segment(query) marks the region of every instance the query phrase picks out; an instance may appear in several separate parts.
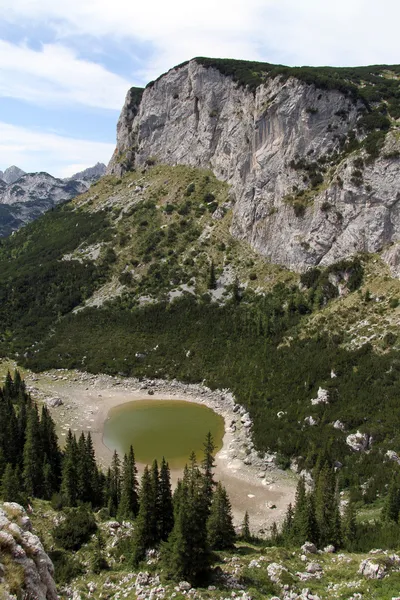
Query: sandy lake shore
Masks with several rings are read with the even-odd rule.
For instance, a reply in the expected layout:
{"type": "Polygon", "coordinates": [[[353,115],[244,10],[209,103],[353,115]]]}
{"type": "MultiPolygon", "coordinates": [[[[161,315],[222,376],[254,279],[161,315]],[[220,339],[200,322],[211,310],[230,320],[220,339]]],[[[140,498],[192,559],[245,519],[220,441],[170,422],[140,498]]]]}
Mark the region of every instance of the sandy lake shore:
{"type": "MultiPolygon", "coordinates": [[[[106,467],[109,463],[112,451],[103,444],[103,427],[110,409],[123,403],[146,399],[184,400],[206,405],[225,418],[225,431],[222,448],[216,456],[216,478],[224,484],[231,500],[235,524],[242,523],[245,510],[249,512],[251,528],[254,532],[267,531],[273,521],[281,521],[289,503],[294,501],[296,478],[291,472],[285,472],[275,468],[272,455],[259,456],[255,451],[251,439],[251,421],[244,409],[237,404],[229,391],[212,391],[201,385],[188,385],[173,381],[149,380],[141,382],[133,378],[122,378],[103,375],[94,375],[77,371],[54,370],[37,374],[24,370],[23,375],[33,398],[48,404],[56,424],[61,444],[69,428],[76,433],[91,431],[97,459],[106,467]],[[51,407],[57,400],[63,402],[59,406],[51,407]]],[[[13,369],[14,365],[9,361],[2,361],[0,372],[8,368],[13,369]]],[[[173,483],[180,475],[180,471],[171,471],[173,483]]],[[[137,465],[140,472],[144,465],[137,465]]]]}

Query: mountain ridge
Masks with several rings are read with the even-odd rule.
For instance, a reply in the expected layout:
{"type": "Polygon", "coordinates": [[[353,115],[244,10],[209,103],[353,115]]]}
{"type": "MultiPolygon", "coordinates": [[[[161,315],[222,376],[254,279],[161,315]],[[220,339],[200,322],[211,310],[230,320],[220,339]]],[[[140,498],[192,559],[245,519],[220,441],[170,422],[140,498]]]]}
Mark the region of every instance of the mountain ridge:
{"type": "MultiPolygon", "coordinates": [[[[271,261],[298,271],[320,264],[327,265],[360,251],[375,252],[400,238],[397,199],[399,195],[400,143],[397,99],[389,97],[398,87],[398,66],[385,68],[381,78],[376,72],[368,86],[368,94],[352,93],[353,83],[346,88],[341,78],[337,83],[334,77],[309,77],[314,69],[277,71],[253,88],[245,81],[236,81],[234,75],[221,73],[213,59],[194,59],[171,70],[140,92],[135,88],[129,91],[117,127],[117,147],[107,171],[118,176],[127,170],[145,165],[147,161],[171,164],[185,164],[213,169],[218,178],[229,183],[236,201],[231,231],[233,235],[246,241],[271,261]],[[375,80],[383,79],[384,87],[378,89],[375,80]],[[204,66],[200,60],[212,61],[204,66]]],[[[369,68],[359,68],[366,75],[369,68]]]]}

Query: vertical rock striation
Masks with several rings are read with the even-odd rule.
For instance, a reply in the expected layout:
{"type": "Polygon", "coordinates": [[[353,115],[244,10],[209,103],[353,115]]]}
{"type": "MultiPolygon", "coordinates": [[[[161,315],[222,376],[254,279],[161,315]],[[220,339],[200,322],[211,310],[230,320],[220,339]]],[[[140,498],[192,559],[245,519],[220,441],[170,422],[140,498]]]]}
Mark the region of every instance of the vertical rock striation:
{"type": "Polygon", "coordinates": [[[207,68],[195,59],[171,70],[145,89],[142,98],[135,88],[129,91],[118,124],[116,150],[107,171],[118,176],[127,170],[145,165],[149,159],[172,165],[181,164],[212,169],[217,177],[230,183],[235,201],[232,235],[247,241],[259,252],[273,262],[300,271],[314,265],[326,265],[360,251],[375,252],[390,242],[400,239],[399,201],[400,197],[400,137],[398,131],[389,132],[379,158],[360,167],[360,152],[342,156],[344,140],[351,136],[365,106],[339,90],[320,89],[295,78],[271,77],[253,91],[240,85],[214,68],[207,68]]]}

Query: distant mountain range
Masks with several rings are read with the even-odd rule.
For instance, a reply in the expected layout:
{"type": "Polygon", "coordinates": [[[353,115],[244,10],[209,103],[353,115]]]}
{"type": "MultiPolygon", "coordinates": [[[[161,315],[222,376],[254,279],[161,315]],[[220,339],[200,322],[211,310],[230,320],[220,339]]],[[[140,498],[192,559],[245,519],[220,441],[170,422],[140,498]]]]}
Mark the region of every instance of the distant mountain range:
{"type": "Polygon", "coordinates": [[[96,181],[105,174],[106,166],[100,162],[96,165],[75,174],[71,178],[62,179],[56,178],[45,172],[31,173],[26,173],[17,166],[8,167],[4,172],[0,171],[0,237],[4,237],[28,223],[34,220],[44,212],[61,203],[67,201],[84,192],[96,181]]]}

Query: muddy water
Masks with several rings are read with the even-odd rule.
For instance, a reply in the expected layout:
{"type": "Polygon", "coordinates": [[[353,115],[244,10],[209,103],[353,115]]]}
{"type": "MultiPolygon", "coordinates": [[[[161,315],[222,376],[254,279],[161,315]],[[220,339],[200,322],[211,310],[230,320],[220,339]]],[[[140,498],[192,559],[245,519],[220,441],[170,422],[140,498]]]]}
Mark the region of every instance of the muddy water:
{"type": "Polygon", "coordinates": [[[104,425],[103,442],[111,450],[115,449],[122,455],[127,452],[132,444],[137,462],[150,465],[155,457],[159,462],[164,455],[172,469],[181,469],[188,460],[190,454],[193,450],[200,461],[203,456],[203,445],[206,435],[210,431],[213,437],[216,448],[216,452],[222,448],[222,441],[224,433],[224,419],[209,408],[200,404],[177,400],[147,400],[129,402],[112,408],[104,425]]]}

